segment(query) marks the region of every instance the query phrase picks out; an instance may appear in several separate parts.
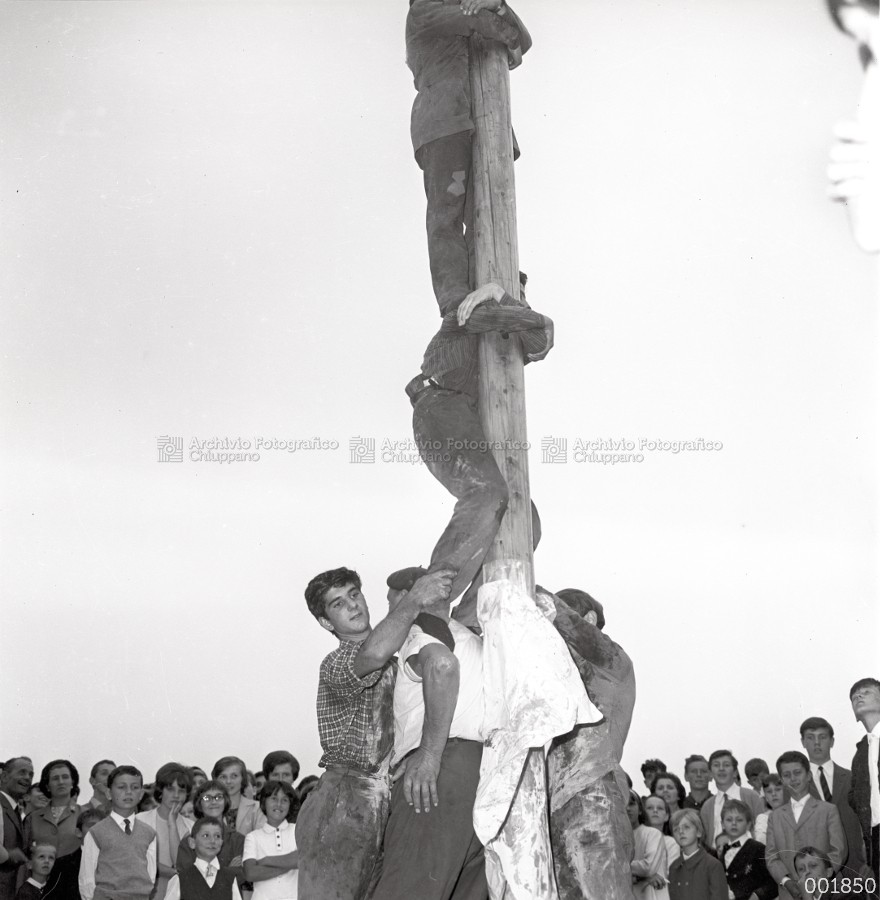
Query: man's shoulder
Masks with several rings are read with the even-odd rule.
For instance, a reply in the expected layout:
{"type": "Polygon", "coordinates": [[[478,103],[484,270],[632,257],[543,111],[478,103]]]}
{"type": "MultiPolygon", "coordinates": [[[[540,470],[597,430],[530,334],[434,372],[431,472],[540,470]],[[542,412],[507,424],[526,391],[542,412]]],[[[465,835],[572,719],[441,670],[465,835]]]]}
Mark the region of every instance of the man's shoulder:
{"type": "Polygon", "coordinates": [[[323,675],[327,671],[349,659],[353,659],[356,655],[360,646],[359,644],[347,641],[340,641],[338,646],[324,657],[320,665],[320,674],[323,675]]]}

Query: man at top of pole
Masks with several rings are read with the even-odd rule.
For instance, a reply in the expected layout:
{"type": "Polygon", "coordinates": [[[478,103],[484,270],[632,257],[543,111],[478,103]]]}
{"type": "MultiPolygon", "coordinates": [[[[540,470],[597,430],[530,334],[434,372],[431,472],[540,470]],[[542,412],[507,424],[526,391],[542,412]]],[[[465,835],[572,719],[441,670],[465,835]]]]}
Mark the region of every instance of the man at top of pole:
{"type": "MultiPolygon", "coordinates": [[[[529,33],[514,12],[501,0],[411,0],[406,25],[407,63],[413,73],[417,95],[412,108],[411,133],[416,160],[423,172],[427,203],[426,225],[432,282],[441,315],[454,311],[470,292],[473,281],[472,189],[471,180],[473,122],[471,116],[471,95],[469,75],[469,37],[474,33],[507,46],[510,68],[517,66],[532,43],[529,33]]],[[[519,155],[514,143],[514,159],[519,155]]]]}

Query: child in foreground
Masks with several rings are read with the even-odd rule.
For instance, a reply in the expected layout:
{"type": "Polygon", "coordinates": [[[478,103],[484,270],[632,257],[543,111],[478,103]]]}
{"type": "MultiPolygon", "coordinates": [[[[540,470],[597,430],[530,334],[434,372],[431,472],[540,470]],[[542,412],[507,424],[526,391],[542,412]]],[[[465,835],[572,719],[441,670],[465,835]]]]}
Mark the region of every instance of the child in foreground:
{"type": "Polygon", "coordinates": [[[90,828],[83,841],[79,880],[81,900],[111,900],[124,896],[126,900],[149,900],[153,890],[157,872],[156,831],[134,817],[143,794],[143,775],[134,766],[117,766],[108,777],[111,805],[111,814],[90,828]]]}
{"type": "Polygon", "coordinates": [[[224,828],[219,819],[202,817],[194,825],[186,842],[196,855],[193,863],[180,867],[178,873],[169,880],[164,900],[242,900],[234,872],[230,869],[221,866],[218,856],[224,841],[224,828]]]}
{"type": "Polygon", "coordinates": [[[671,819],[673,835],[680,848],[681,856],[670,865],[668,885],[670,900],[728,900],[728,888],[722,864],[702,847],[701,842],[704,832],[699,814],[694,809],[684,809],[674,812],[671,819]]]}
{"type": "Polygon", "coordinates": [[[44,896],[48,898],[52,892],[52,888],[44,894],[46,884],[55,862],[56,856],[56,847],[52,843],[38,841],[33,843],[29,851],[28,867],[30,875],[26,882],[19,888],[16,894],[16,900],[40,900],[44,896]]]}
{"type": "Polygon", "coordinates": [[[293,787],[287,783],[271,780],[265,784],[260,793],[260,807],[267,819],[267,823],[246,835],[243,858],[245,876],[254,886],[253,900],[298,900],[298,853],[296,848],[294,823],[299,807],[299,801],[293,787]]]}
{"type": "Polygon", "coordinates": [[[722,808],[722,829],[728,840],[721,858],[726,874],[730,900],[749,900],[754,897],[758,900],[772,900],[778,896],[778,887],[766,868],[763,844],[751,837],[752,813],[750,808],[740,801],[733,799],[725,802],[722,808]]]}

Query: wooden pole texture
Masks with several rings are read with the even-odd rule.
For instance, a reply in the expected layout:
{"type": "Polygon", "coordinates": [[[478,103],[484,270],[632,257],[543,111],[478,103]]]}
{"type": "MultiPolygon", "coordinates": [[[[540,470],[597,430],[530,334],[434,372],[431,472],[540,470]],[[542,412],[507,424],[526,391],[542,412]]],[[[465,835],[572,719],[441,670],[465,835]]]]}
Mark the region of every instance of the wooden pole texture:
{"type": "MultiPolygon", "coordinates": [[[[519,298],[519,271],[508,58],[506,47],[476,35],[471,38],[470,76],[474,127],[472,178],[474,201],[476,286],[492,281],[501,285],[512,297],[519,298]]],[[[521,587],[534,597],[534,573],[532,553],[532,525],[528,473],[527,434],[522,347],[515,335],[506,338],[494,331],[480,336],[480,412],[486,438],[495,445],[494,455],[510,490],[509,506],[483,568],[484,581],[492,581],[514,572],[521,573],[521,587]],[[510,566],[511,561],[519,561],[522,566],[510,566]]]]}

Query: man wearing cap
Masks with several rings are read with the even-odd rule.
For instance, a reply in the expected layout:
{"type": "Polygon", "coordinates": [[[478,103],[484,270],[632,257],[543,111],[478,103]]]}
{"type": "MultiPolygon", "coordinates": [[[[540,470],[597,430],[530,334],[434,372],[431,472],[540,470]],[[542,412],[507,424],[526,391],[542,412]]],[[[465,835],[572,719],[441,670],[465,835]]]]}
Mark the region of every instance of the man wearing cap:
{"type": "Polygon", "coordinates": [[[319,734],[323,752],[319,765],[326,770],[298,816],[296,838],[299,855],[299,897],[303,900],[361,900],[378,875],[380,848],[390,806],[388,770],[393,741],[393,691],[396,671],[391,658],[400,648],[420,612],[446,602],[454,572],[444,569],[414,580],[404,602],[397,603],[389,615],[372,629],[359,575],[351,569],[341,568],[321,573],[310,581],[305,592],[307,606],[323,628],[336,636],[340,645],[323,660],[320,670],[317,703],[319,734]]]}
{"type": "MultiPolygon", "coordinates": [[[[424,630],[417,621],[400,649],[394,693],[394,745],[392,765],[394,783],[391,799],[391,813],[385,835],[382,875],[372,900],[395,900],[412,897],[428,900],[483,900],[488,895],[483,848],[473,829],[473,812],[482,755],[482,640],[453,619],[445,623],[449,639],[436,628],[437,619],[424,630]]],[[[395,572],[388,579],[391,614],[406,600],[422,569],[416,567],[395,572]]],[[[442,616],[439,605],[429,610],[442,616]]]]}
{"type": "Polygon", "coordinates": [[[581,725],[554,740],[548,758],[548,780],[550,796],[550,837],[560,898],[601,897],[610,900],[630,900],[633,896],[630,866],[633,850],[633,836],[626,810],[628,787],[620,762],[635,703],[635,680],[632,662],[620,646],[603,633],[605,622],[603,606],[586,592],[570,588],[553,595],[541,588],[536,589],[553,600],[556,610],[555,627],[566,642],[588,694],[605,718],[598,724],[581,725]]]}
{"type": "Polygon", "coordinates": [[[440,330],[434,335],[425,352],[421,372],[405,387],[413,406],[413,434],[421,457],[430,472],[458,499],[451,518],[432,553],[429,571],[447,567],[457,572],[449,595],[453,602],[474,579],[495,536],[508,505],[508,489],[483,430],[478,411],[478,350],[480,333],[499,331],[509,340],[520,339],[526,362],[542,360],[553,346],[554,322],[511,297],[498,284],[488,283],[468,295],[457,309],[444,315],[440,330]]]}

